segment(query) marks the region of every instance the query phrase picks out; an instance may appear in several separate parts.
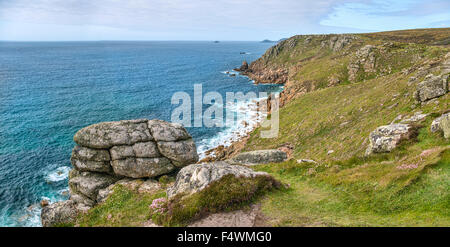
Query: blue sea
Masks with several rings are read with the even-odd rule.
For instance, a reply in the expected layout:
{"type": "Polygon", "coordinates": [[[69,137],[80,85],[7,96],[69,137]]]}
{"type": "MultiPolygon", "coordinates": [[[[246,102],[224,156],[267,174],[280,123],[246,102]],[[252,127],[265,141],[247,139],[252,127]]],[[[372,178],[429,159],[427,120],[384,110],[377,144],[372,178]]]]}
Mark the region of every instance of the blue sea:
{"type": "MultiPolygon", "coordinates": [[[[156,42],[118,42],[103,41],[99,42],[0,42],[0,226],[40,226],[40,202],[43,198],[53,202],[68,199],[67,176],[71,168],[70,159],[71,150],[75,144],[72,138],[76,131],[88,125],[103,121],[110,121],[141,118],[170,120],[172,111],[177,105],[171,105],[171,97],[175,92],[184,91],[193,96],[193,84],[202,84],[204,94],[210,91],[217,91],[225,97],[225,92],[272,92],[282,90],[278,85],[255,85],[246,77],[238,75],[231,78],[226,72],[240,66],[243,60],[253,61],[265,52],[272,44],[253,42],[156,42]]],[[[244,130],[237,128],[193,128],[187,128],[195,140],[200,153],[219,144],[224,144],[244,130]]],[[[245,104],[235,109],[238,115],[239,110],[246,111],[245,104]]]]}

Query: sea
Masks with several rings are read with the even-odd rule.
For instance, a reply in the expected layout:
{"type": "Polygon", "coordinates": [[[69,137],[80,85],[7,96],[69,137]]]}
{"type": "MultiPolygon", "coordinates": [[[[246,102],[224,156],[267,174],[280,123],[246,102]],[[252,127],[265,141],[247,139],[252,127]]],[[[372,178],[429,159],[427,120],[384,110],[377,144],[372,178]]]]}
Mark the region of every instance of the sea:
{"type": "MultiPolygon", "coordinates": [[[[53,202],[68,199],[68,174],[71,168],[70,159],[71,151],[74,146],[73,137],[77,130],[98,122],[140,118],[170,120],[172,112],[180,105],[172,104],[172,96],[178,92],[185,92],[193,98],[194,84],[202,84],[202,93],[217,92],[225,99],[227,92],[256,92],[280,92],[283,88],[278,85],[256,85],[248,78],[231,71],[245,60],[249,63],[259,57],[273,44],[256,42],[159,41],[99,41],[95,42],[0,42],[0,226],[40,226],[40,201],[44,199],[53,202]]],[[[228,105],[224,101],[220,108],[234,112],[237,124],[231,126],[213,127],[187,127],[196,143],[199,154],[203,157],[205,151],[219,145],[227,145],[253,129],[262,116],[254,112],[256,100],[247,100],[228,105]]],[[[210,105],[203,104],[204,111],[210,105]]]]}

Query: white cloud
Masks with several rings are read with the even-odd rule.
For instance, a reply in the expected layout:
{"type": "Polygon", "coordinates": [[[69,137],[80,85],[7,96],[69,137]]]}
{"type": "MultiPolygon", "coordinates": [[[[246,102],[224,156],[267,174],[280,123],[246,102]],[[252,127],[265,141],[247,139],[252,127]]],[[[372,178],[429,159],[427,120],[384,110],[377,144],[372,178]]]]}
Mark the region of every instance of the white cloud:
{"type": "MultiPolygon", "coordinates": [[[[0,39],[33,39],[38,40],[57,39],[59,33],[59,39],[113,39],[184,39],[257,40],[267,38],[276,39],[302,33],[352,32],[370,30],[373,25],[362,25],[366,18],[368,24],[375,22],[377,18],[385,13],[372,13],[374,7],[383,10],[388,9],[392,2],[385,6],[370,0],[314,0],[192,0],[4,0],[0,0],[0,39]],[[93,32],[88,30],[96,30],[98,37],[93,32]]],[[[404,3],[399,3],[395,8],[398,13],[412,10],[404,3]]],[[[424,17],[424,21],[436,23],[442,23],[442,18],[434,18],[424,17]]],[[[388,20],[382,25],[389,25],[388,20]]]]}
{"type": "Polygon", "coordinates": [[[324,19],[319,23],[323,25],[339,27],[345,27],[378,31],[387,30],[406,29],[430,27],[441,27],[446,24],[450,24],[450,1],[446,0],[429,1],[407,0],[375,0],[362,3],[345,3],[334,7],[332,12],[324,19]]]}

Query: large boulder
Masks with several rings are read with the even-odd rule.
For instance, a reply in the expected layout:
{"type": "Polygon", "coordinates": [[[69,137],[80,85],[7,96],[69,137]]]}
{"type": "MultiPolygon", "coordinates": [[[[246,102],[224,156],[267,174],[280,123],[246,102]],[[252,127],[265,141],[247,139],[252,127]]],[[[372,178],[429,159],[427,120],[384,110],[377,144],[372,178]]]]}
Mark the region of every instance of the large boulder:
{"type": "Polygon", "coordinates": [[[76,218],[79,213],[75,202],[71,200],[66,200],[68,201],[63,201],[51,204],[43,208],[41,212],[41,220],[42,226],[47,227],[51,227],[69,223],[73,222],[76,218]]]}
{"type": "Polygon", "coordinates": [[[241,153],[232,158],[227,161],[232,164],[253,165],[271,163],[277,163],[285,161],[287,158],[287,154],[284,152],[280,150],[274,149],[270,150],[260,150],[248,152],[241,153]]]}
{"type": "Polygon", "coordinates": [[[104,173],[123,176],[133,178],[140,178],[153,177],[165,174],[171,172],[176,166],[181,167],[198,161],[198,155],[196,150],[196,146],[192,138],[183,126],[179,124],[171,123],[160,120],[151,120],[139,119],[137,120],[126,120],[114,122],[107,122],[95,124],[82,129],[75,134],[74,139],[78,145],[73,150],[71,160],[73,167],[80,171],[84,171],[104,173]]]}
{"type": "Polygon", "coordinates": [[[378,153],[389,152],[396,148],[403,140],[409,139],[413,136],[414,132],[414,128],[408,124],[391,124],[389,125],[381,126],[376,129],[370,133],[369,139],[370,143],[366,151],[366,155],[369,155],[373,153],[378,153]]]}
{"type": "Polygon", "coordinates": [[[74,139],[75,142],[80,145],[86,147],[102,149],[106,149],[116,145],[131,145],[138,142],[144,142],[153,140],[148,128],[146,119],[140,119],[136,120],[125,120],[113,122],[104,122],[91,125],[80,130],[75,134],[74,139]]]}
{"type": "Polygon", "coordinates": [[[182,168],[177,175],[175,183],[167,189],[167,194],[169,198],[171,198],[178,194],[188,195],[203,190],[211,183],[218,180],[227,175],[231,174],[237,177],[243,177],[252,178],[258,176],[270,176],[264,172],[257,172],[247,167],[236,165],[232,165],[223,161],[209,163],[193,164],[182,168]]]}
{"type": "Polygon", "coordinates": [[[425,77],[424,81],[420,82],[417,87],[417,89],[415,93],[416,100],[419,102],[424,102],[431,99],[439,97],[446,94],[448,91],[449,76],[447,75],[449,74],[445,75],[436,76],[432,74],[430,74],[425,77]]]}

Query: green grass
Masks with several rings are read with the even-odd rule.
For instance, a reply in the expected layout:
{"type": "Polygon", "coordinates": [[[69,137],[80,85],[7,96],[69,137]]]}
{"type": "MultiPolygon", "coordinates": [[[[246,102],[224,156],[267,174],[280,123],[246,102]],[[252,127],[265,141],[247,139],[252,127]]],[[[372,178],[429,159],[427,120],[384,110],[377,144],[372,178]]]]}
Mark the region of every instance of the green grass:
{"type": "Polygon", "coordinates": [[[91,209],[85,214],[80,215],[75,224],[82,227],[101,226],[106,226],[110,227],[119,226],[140,226],[151,218],[150,208],[149,207],[154,199],[166,196],[165,195],[165,191],[161,191],[153,194],[141,194],[131,190],[121,185],[116,185],[113,192],[105,202],[91,209]]]}
{"type": "Polygon", "coordinates": [[[317,167],[313,165],[299,165],[293,160],[280,164],[273,164],[262,166],[257,170],[267,171],[283,183],[290,184],[290,189],[283,191],[276,191],[267,195],[261,202],[263,213],[270,217],[269,224],[275,226],[450,226],[450,220],[450,163],[450,148],[440,148],[422,160],[418,168],[410,170],[400,170],[396,168],[400,163],[390,160],[388,156],[384,162],[380,162],[376,159],[361,159],[364,164],[350,160],[339,165],[331,164],[324,164],[317,167]],[[315,169],[315,173],[308,175],[308,169],[315,169]]]}

